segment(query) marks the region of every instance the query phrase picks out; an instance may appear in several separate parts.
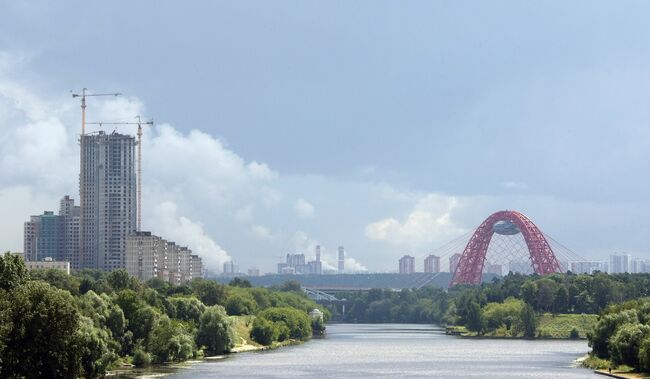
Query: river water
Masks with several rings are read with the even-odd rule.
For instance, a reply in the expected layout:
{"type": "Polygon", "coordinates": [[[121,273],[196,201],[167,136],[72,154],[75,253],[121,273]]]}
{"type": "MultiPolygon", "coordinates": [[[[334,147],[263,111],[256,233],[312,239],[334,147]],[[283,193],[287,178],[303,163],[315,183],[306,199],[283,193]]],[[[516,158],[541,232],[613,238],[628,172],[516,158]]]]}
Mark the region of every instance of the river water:
{"type": "Polygon", "coordinates": [[[599,377],[591,371],[583,368],[573,367],[573,361],[589,351],[586,341],[554,340],[532,340],[465,339],[445,335],[443,330],[434,326],[401,324],[332,324],[327,326],[327,337],[320,339],[314,339],[304,344],[268,351],[233,354],[221,360],[193,364],[174,373],[172,378],[319,378],[323,377],[346,378],[377,377],[394,378],[432,377],[443,378],[587,378],[599,377]]]}

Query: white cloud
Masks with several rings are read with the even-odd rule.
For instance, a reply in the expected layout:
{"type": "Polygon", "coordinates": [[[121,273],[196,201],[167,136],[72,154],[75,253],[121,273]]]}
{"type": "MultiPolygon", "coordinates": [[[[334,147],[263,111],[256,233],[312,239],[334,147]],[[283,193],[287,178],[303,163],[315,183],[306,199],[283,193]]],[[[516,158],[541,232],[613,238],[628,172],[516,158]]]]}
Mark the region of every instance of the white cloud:
{"type": "Polygon", "coordinates": [[[314,216],[315,210],[314,206],[304,199],[300,198],[294,202],[294,210],[298,217],[305,219],[311,218],[314,216]]]}
{"type": "Polygon", "coordinates": [[[164,202],[154,207],[153,212],[154,217],[151,223],[152,231],[166,239],[191,248],[193,252],[201,257],[205,265],[212,267],[222,267],[224,263],[231,260],[227,252],[222,248],[209,236],[205,232],[201,224],[193,221],[184,216],[179,216],[177,206],[172,202],[164,202]]]}
{"type": "Polygon", "coordinates": [[[382,241],[401,247],[414,249],[421,248],[444,242],[465,232],[465,230],[453,222],[451,217],[453,210],[457,207],[459,202],[457,198],[433,194],[427,194],[420,198],[413,209],[403,221],[390,217],[376,221],[367,225],[365,229],[366,236],[371,240],[382,241]]]}
{"type": "Polygon", "coordinates": [[[250,227],[255,236],[261,239],[265,239],[269,240],[275,238],[272,234],[269,229],[261,225],[254,225],[250,227]]]}

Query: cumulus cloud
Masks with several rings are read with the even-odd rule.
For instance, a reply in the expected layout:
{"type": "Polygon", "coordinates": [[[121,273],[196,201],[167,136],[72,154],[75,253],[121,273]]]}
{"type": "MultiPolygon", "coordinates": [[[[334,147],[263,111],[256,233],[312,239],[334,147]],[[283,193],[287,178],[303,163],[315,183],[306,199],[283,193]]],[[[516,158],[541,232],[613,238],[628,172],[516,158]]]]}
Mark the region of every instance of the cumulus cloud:
{"type": "Polygon", "coordinates": [[[255,236],[261,239],[265,239],[270,240],[274,238],[274,237],[271,232],[267,227],[260,225],[252,225],[251,228],[252,231],[255,236]]]}
{"type": "Polygon", "coordinates": [[[294,202],[294,210],[297,216],[304,219],[312,218],[314,216],[315,210],[314,206],[304,199],[300,198],[294,202]]]}
{"type": "Polygon", "coordinates": [[[154,207],[153,212],[154,217],[151,221],[151,228],[157,235],[181,245],[185,245],[191,248],[195,254],[200,256],[206,266],[215,267],[222,267],[224,263],[231,260],[231,258],[226,251],[222,248],[209,236],[205,232],[201,223],[195,222],[184,216],[179,215],[177,207],[173,202],[164,202],[154,207]]]}
{"type": "Polygon", "coordinates": [[[421,248],[436,243],[440,243],[464,233],[464,229],[452,221],[452,212],[459,206],[459,201],[456,197],[452,197],[435,194],[428,194],[421,197],[417,202],[413,210],[401,221],[393,217],[384,218],[367,225],[365,229],[366,236],[371,240],[387,242],[400,247],[413,248],[421,248]]]}

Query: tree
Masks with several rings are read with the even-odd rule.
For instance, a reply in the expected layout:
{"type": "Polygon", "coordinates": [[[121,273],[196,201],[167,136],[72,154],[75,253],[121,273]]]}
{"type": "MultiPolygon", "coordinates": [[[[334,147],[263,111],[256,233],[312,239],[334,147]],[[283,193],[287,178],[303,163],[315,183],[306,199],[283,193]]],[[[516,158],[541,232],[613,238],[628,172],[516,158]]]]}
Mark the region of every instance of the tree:
{"type": "Polygon", "coordinates": [[[192,336],[181,323],[170,319],[164,314],[153,330],[150,337],[147,350],[153,355],[153,362],[160,363],[185,360],[191,357],[194,353],[194,342],[192,336]]]}
{"type": "Polygon", "coordinates": [[[650,338],[647,338],[642,341],[640,346],[638,355],[639,363],[639,368],[644,372],[650,372],[650,338]]]}
{"type": "Polygon", "coordinates": [[[79,350],[81,368],[82,368],[85,377],[97,377],[103,375],[109,366],[116,361],[118,357],[110,346],[114,344],[109,333],[106,329],[95,327],[92,320],[87,317],[81,316],[78,329],[75,333],[77,340],[77,346],[79,350]]]}
{"type": "Polygon", "coordinates": [[[79,295],[80,280],[76,277],[68,274],[61,270],[55,269],[41,269],[30,272],[30,280],[41,280],[46,282],[54,287],[66,290],[75,295],[79,295]]]}
{"type": "Polygon", "coordinates": [[[185,321],[192,322],[197,325],[201,316],[207,307],[202,303],[195,297],[173,297],[169,299],[171,304],[174,306],[175,310],[176,318],[185,321]]]}
{"type": "Polygon", "coordinates": [[[467,310],[467,321],[466,325],[469,330],[476,332],[480,335],[483,330],[483,321],[480,306],[475,300],[469,303],[467,310]]]}
{"type": "Polygon", "coordinates": [[[523,306],[520,317],[521,327],[522,325],[523,333],[524,337],[531,338],[535,337],[535,335],[537,328],[537,319],[533,308],[528,304],[523,306]]]}
{"type": "Polygon", "coordinates": [[[118,269],[113,271],[112,271],[107,275],[106,279],[109,284],[116,292],[129,288],[130,282],[130,276],[126,270],[122,269],[118,269]]]}
{"type": "Polygon", "coordinates": [[[614,335],[619,326],[628,323],[635,324],[639,322],[638,319],[636,309],[628,309],[617,313],[609,314],[605,314],[601,316],[591,331],[586,334],[593,352],[598,357],[604,359],[610,358],[609,343],[610,338],[614,335]]]}
{"type": "Polygon", "coordinates": [[[3,256],[0,256],[0,290],[10,291],[14,288],[23,284],[29,279],[29,273],[22,258],[18,255],[7,252],[3,256]]]}
{"type": "Polygon", "coordinates": [[[272,344],[272,342],[278,339],[279,332],[274,323],[266,319],[258,317],[254,321],[250,334],[251,338],[255,341],[263,345],[267,346],[272,344]]]}
{"type": "Polygon", "coordinates": [[[194,293],[205,305],[210,306],[219,304],[223,305],[227,296],[226,291],[224,286],[212,280],[199,278],[192,280],[191,287],[194,293]]]}
{"type": "MultiPolygon", "coordinates": [[[[2,361],[0,368],[0,377],[77,377],[82,369],[79,364],[81,356],[77,331],[79,327],[79,315],[75,307],[72,296],[66,291],[55,289],[46,283],[37,281],[14,287],[21,275],[17,274],[13,279],[3,278],[4,284],[14,286],[10,292],[0,292],[3,305],[0,309],[0,340],[3,344],[0,354],[2,361]]],[[[21,270],[10,269],[9,273],[17,273],[21,270]]]]}
{"type": "Polygon", "coordinates": [[[614,363],[619,364],[625,364],[635,368],[639,368],[639,353],[642,341],[643,341],[650,336],[650,326],[649,326],[638,323],[636,324],[624,324],[620,326],[610,341],[610,355],[614,363]]]}
{"type": "Polygon", "coordinates": [[[257,309],[257,305],[252,297],[246,293],[238,293],[230,296],[229,297],[226,303],[226,310],[229,315],[249,315],[254,314],[257,309]]]}
{"type": "Polygon", "coordinates": [[[280,291],[286,291],[286,292],[290,291],[301,292],[302,290],[301,284],[298,281],[294,280],[291,280],[284,282],[279,288],[280,291]]]}
{"type": "Polygon", "coordinates": [[[148,306],[143,306],[136,310],[129,322],[129,329],[133,334],[133,338],[136,340],[141,339],[147,342],[151,333],[155,327],[160,317],[160,313],[152,307],[148,306]]]}
{"type": "Polygon", "coordinates": [[[532,281],[526,281],[521,287],[521,291],[520,298],[530,305],[536,305],[537,289],[535,285],[532,281]]]}
{"type": "Polygon", "coordinates": [[[245,279],[246,278],[235,277],[229,282],[229,286],[234,287],[249,288],[253,287],[249,280],[245,279]]]}
{"type": "Polygon", "coordinates": [[[290,307],[272,307],[264,310],[258,314],[258,317],[264,318],[275,323],[278,326],[281,336],[283,331],[281,327],[286,327],[288,331],[288,337],[296,339],[306,339],[312,336],[311,320],[307,313],[290,307]]]}
{"type": "Polygon", "coordinates": [[[200,318],[200,323],[197,335],[197,345],[204,346],[209,353],[214,354],[222,354],[230,351],[234,345],[235,337],[232,324],[226,313],[224,308],[220,306],[211,306],[204,311],[200,318]]]}
{"type": "Polygon", "coordinates": [[[536,281],[537,292],[536,297],[536,303],[537,307],[540,311],[547,312],[552,310],[555,303],[555,297],[557,290],[557,284],[551,279],[544,278],[536,281]]]}

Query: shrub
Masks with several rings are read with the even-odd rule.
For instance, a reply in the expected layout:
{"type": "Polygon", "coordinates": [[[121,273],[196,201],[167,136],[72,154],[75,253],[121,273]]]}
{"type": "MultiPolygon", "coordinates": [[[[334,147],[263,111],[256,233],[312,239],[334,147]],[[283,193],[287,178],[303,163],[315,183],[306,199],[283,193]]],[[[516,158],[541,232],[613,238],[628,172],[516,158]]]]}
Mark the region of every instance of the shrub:
{"type": "Polygon", "coordinates": [[[251,295],[247,294],[234,294],[228,297],[226,304],[226,310],[229,315],[250,315],[255,313],[257,306],[254,299],[251,295]]]}
{"type": "Polygon", "coordinates": [[[297,310],[297,309],[285,307],[279,308],[272,307],[261,312],[258,316],[278,324],[279,332],[279,340],[288,333],[288,338],[301,339],[305,339],[311,337],[312,333],[311,324],[311,320],[307,313],[297,310]],[[287,331],[284,330],[283,326],[287,328],[287,331]]]}
{"type": "Polygon", "coordinates": [[[135,350],[133,358],[133,364],[137,367],[142,367],[150,365],[152,360],[151,355],[140,348],[139,348],[135,350]]]}
{"type": "Polygon", "coordinates": [[[206,309],[200,318],[200,323],[197,338],[197,344],[205,347],[207,351],[213,354],[221,354],[230,351],[234,345],[235,336],[232,324],[223,307],[219,306],[211,306],[206,309]]]}
{"type": "Polygon", "coordinates": [[[263,345],[267,346],[272,344],[272,342],[278,339],[279,330],[278,329],[273,322],[260,317],[259,317],[254,320],[250,335],[253,340],[263,345]]]}
{"type": "Polygon", "coordinates": [[[579,339],[580,337],[579,332],[575,327],[571,329],[569,336],[569,338],[574,339],[579,339]]]}

